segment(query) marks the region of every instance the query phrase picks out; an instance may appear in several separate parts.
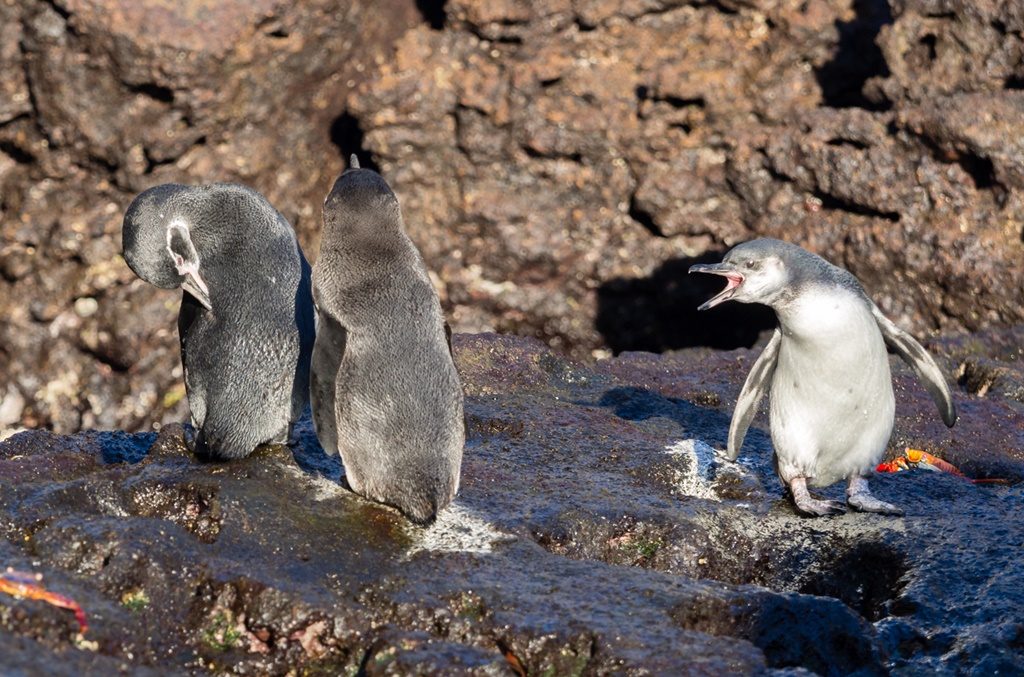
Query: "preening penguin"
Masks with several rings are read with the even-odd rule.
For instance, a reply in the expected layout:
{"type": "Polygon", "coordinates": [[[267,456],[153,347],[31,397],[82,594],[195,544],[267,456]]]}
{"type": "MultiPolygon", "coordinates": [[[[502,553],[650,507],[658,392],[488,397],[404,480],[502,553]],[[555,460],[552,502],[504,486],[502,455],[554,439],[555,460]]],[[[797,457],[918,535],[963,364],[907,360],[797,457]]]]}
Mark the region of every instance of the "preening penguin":
{"type": "Polygon", "coordinates": [[[452,356],[447,327],[440,304],[419,251],[406,234],[398,200],[384,179],[372,170],[360,169],[353,155],[352,166],[337,179],[323,206],[324,224],[320,252],[313,269],[313,293],[317,314],[317,333],[312,362],[311,397],[315,429],[326,453],[340,453],[349,485],[357,493],[395,507],[416,523],[428,523],[452,500],[458,489],[465,434],[462,389],[452,356]]]}
{"type": "Polygon", "coordinates": [[[903,511],[870,495],[866,477],[883,455],[894,425],[894,400],[886,344],[893,348],[924,382],[948,427],[957,421],[950,390],[937,364],[918,342],[882,315],[852,274],[795,245],[772,239],[758,239],[732,248],[721,264],[698,264],[688,270],[726,276],[727,288],[701,306],[701,311],[729,300],[769,305],[776,313],[780,324],[749,373],[738,400],[729,431],[727,457],[734,461],[761,399],[770,384],[770,424],[778,474],[791,493],[798,510],[813,516],[845,511],[841,503],[813,498],[806,486],[827,486],[843,478],[848,479],[847,504],[855,510],[895,514],[903,511]]]}
{"type": "Polygon", "coordinates": [[[219,184],[195,187],[168,183],[148,189],[136,197],[125,214],[122,233],[124,258],[137,276],[163,289],[183,288],[178,327],[187,396],[197,434],[196,453],[216,459],[242,458],[263,443],[287,441],[290,429],[308,402],[309,367],[314,337],[310,268],[302,253],[291,225],[257,192],[241,185],[219,184]]]}

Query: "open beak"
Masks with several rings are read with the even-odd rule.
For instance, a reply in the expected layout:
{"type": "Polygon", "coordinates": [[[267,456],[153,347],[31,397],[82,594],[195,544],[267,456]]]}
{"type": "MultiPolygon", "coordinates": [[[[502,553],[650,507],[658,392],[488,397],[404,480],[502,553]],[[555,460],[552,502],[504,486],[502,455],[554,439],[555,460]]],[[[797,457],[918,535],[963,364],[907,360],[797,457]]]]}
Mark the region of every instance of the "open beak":
{"type": "Polygon", "coordinates": [[[717,295],[707,301],[698,308],[699,311],[704,311],[731,299],[744,280],[744,276],[735,270],[730,264],[722,263],[718,264],[695,264],[689,268],[689,273],[706,273],[720,275],[727,278],[727,287],[717,295]]]}
{"type": "Polygon", "coordinates": [[[186,274],[181,286],[187,292],[209,311],[213,310],[208,288],[205,283],[199,275],[197,270],[194,271],[190,270],[186,274]]]}

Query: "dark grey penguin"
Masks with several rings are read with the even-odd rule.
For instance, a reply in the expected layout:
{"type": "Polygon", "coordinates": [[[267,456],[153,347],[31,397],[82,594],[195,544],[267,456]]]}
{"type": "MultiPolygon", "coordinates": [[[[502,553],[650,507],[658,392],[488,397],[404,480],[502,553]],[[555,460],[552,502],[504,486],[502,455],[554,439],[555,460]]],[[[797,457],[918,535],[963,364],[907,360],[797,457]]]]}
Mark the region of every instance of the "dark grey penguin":
{"type": "Polygon", "coordinates": [[[166,183],[149,189],[137,196],[125,214],[122,231],[124,259],[139,277],[161,288],[183,288],[178,327],[186,390],[194,426],[197,430],[196,454],[215,459],[243,458],[262,443],[285,442],[308,401],[309,366],[314,338],[310,268],[302,253],[291,225],[257,192],[241,185],[219,184],[195,187],[166,183]]]}
{"type": "Polygon", "coordinates": [[[948,427],[957,421],[950,390],[937,364],[917,341],[883,316],[852,274],[795,245],[772,239],[758,239],[733,248],[720,264],[694,264],[689,271],[722,275],[728,280],[726,289],[699,307],[702,311],[729,300],[767,305],[774,309],[780,323],[748,376],[738,400],[729,431],[727,458],[735,461],[760,400],[770,384],[770,424],[778,476],[789,489],[798,510],[813,516],[845,511],[843,504],[811,497],[806,486],[827,486],[841,479],[848,479],[847,504],[855,510],[901,515],[901,510],[870,495],[866,477],[885,452],[894,423],[894,400],[886,344],[893,348],[924,382],[948,427]]]}
{"type": "Polygon", "coordinates": [[[450,334],[438,299],[419,251],[406,234],[398,200],[381,175],[360,167],[354,155],[351,167],[337,179],[323,206],[324,227],[319,254],[313,269],[313,295],[317,311],[317,334],[312,363],[311,394],[314,426],[326,453],[340,453],[349,487],[363,496],[397,508],[415,523],[430,523],[458,490],[464,440],[463,393],[451,352],[450,334]]]}

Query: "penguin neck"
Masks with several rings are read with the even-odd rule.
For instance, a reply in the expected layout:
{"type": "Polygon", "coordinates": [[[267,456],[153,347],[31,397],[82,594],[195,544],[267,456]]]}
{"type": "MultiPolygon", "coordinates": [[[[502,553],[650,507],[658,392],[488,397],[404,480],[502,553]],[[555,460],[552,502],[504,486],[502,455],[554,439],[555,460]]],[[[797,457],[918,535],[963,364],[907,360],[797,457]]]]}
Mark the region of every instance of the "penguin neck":
{"type": "Polygon", "coordinates": [[[274,233],[264,237],[248,239],[236,238],[227,241],[219,240],[214,247],[198,247],[200,260],[199,271],[209,289],[210,298],[215,310],[223,313],[226,309],[264,303],[267,294],[274,294],[290,285],[296,285],[301,274],[301,253],[296,240],[287,233],[274,233]]]}
{"type": "Polygon", "coordinates": [[[771,304],[778,318],[783,335],[796,340],[827,343],[842,339],[862,324],[869,325],[873,323],[869,309],[862,297],[849,288],[837,285],[812,284],[805,286],[783,300],[771,304]]]}
{"type": "Polygon", "coordinates": [[[352,242],[335,243],[326,241],[322,243],[320,255],[324,261],[345,271],[345,277],[354,283],[387,275],[394,267],[406,267],[411,256],[415,256],[415,248],[407,237],[403,235],[399,237],[379,237],[352,242]]]}

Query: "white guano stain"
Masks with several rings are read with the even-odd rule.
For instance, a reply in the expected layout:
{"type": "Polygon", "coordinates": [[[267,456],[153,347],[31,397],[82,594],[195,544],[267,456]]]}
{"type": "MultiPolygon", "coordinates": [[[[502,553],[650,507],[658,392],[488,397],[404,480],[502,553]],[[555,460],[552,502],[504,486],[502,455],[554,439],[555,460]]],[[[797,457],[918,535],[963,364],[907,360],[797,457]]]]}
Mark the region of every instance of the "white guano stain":
{"type": "Polygon", "coordinates": [[[425,528],[417,528],[413,535],[414,541],[406,555],[407,558],[421,552],[464,552],[485,554],[493,551],[494,545],[503,541],[515,540],[513,536],[499,530],[470,509],[457,503],[453,503],[440,512],[435,523],[425,528]]]}
{"type": "Polygon", "coordinates": [[[716,452],[711,446],[701,440],[693,439],[686,439],[674,443],[665,448],[665,453],[675,456],[686,456],[689,460],[685,468],[676,468],[676,486],[681,494],[698,498],[716,501],[721,500],[712,487],[712,475],[711,470],[716,458],[716,452]]]}

